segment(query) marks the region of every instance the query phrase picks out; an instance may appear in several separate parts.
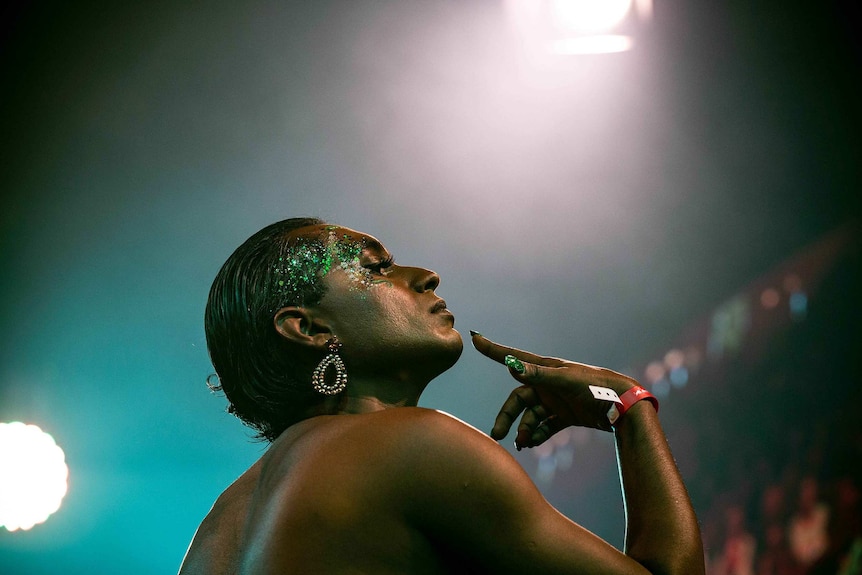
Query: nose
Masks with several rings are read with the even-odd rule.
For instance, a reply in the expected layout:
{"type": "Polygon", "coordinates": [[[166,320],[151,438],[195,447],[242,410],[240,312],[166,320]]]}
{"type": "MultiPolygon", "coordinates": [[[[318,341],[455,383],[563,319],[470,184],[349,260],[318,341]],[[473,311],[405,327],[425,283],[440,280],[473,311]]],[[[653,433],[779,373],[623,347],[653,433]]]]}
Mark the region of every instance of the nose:
{"type": "Polygon", "coordinates": [[[440,276],[433,271],[422,268],[413,268],[414,274],[412,286],[417,292],[433,291],[440,285],[440,276]]]}

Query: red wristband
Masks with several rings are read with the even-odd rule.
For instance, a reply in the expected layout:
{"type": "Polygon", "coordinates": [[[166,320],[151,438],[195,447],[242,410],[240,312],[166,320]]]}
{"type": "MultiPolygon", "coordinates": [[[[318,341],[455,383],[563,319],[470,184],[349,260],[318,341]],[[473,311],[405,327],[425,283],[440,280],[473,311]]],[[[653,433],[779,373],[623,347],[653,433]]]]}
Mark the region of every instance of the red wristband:
{"type": "Polygon", "coordinates": [[[648,399],[658,413],[659,407],[659,403],[656,397],[644,388],[640,386],[634,386],[624,393],[619,397],[620,403],[614,403],[608,413],[608,419],[612,425],[632,407],[636,402],[648,399]]]}

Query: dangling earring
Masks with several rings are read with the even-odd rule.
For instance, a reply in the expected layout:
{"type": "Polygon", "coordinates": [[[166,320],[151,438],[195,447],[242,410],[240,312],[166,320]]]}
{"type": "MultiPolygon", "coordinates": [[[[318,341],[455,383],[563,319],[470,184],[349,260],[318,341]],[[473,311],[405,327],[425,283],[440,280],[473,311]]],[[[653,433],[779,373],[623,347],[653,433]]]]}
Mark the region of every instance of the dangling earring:
{"type": "Polygon", "coordinates": [[[338,354],[342,345],[336,336],[334,336],[327,341],[330,352],[318,365],[315,369],[312,376],[312,386],[316,392],[326,395],[334,395],[340,393],[346,388],[347,382],[347,373],[343,360],[338,354]],[[334,368],[335,372],[335,380],[331,383],[327,383],[325,379],[326,371],[330,366],[334,368]]]}

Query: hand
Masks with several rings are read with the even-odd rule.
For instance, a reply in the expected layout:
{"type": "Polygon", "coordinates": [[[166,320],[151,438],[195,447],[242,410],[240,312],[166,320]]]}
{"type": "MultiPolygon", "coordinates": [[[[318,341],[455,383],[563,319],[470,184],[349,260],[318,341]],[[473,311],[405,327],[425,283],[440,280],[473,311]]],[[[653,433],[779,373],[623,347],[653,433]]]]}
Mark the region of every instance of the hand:
{"type": "Polygon", "coordinates": [[[638,383],[634,379],[608,369],[583,364],[562,359],[539,356],[528,352],[500,345],[489,340],[480,334],[473,332],[472,343],[480,353],[506,366],[506,356],[514,356],[523,366],[523,373],[510,364],[509,371],[513,378],[523,384],[512,391],[500,410],[491,433],[492,438],[499,440],[506,436],[516,418],[523,412],[517,431],[515,444],[518,449],[537,446],[559,431],[570,426],[582,426],[611,431],[611,426],[607,414],[612,402],[593,398],[589,385],[613,389],[619,396],[638,383]]]}

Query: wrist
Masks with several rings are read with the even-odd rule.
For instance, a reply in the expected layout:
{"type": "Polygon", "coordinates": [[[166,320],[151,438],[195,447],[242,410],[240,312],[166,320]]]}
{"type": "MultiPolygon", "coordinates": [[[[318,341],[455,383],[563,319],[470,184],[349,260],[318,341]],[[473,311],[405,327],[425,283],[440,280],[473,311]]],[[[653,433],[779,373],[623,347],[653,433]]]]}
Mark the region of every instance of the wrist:
{"type": "Polygon", "coordinates": [[[619,401],[615,401],[607,414],[608,419],[612,427],[616,426],[631,408],[640,403],[645,401],[651,404],[657,414],[659,407],[659,403],[656,397],[646,389],[638,385],[636,385],[619,395],[619,401]]]}

